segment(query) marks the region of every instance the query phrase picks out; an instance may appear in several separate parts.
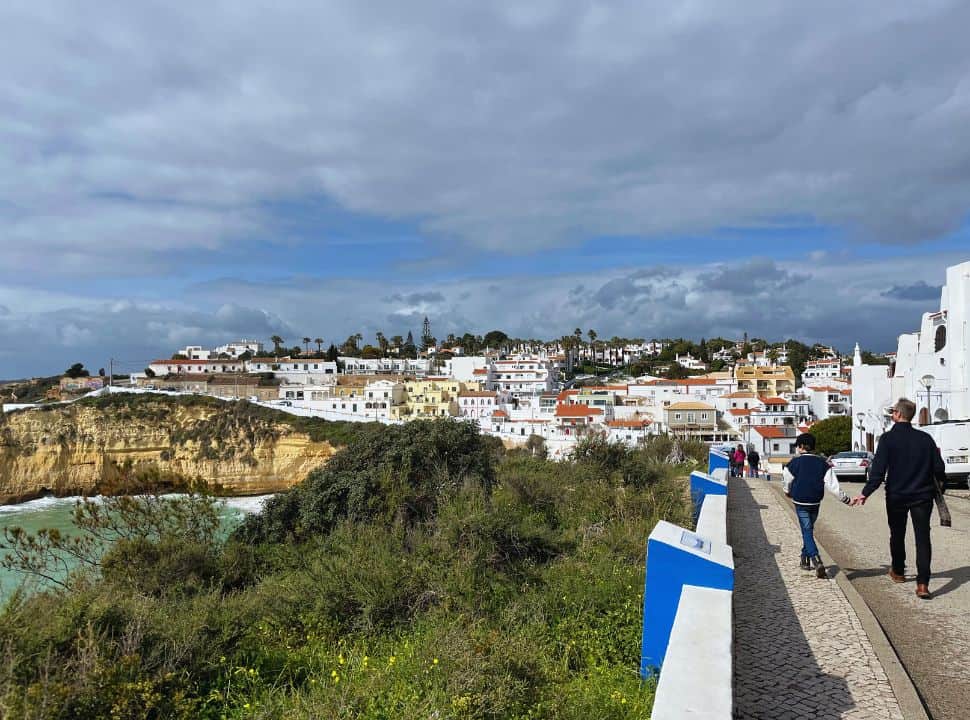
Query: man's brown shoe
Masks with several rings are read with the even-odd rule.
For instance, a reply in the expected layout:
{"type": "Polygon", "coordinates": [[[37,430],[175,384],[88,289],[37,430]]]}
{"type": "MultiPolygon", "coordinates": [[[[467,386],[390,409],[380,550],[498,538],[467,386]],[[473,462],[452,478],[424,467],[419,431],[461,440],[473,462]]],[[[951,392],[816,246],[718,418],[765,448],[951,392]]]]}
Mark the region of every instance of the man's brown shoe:
{"type": "Polygon", "coordinates": [[[931,594],[928,589],[928,584],[918,583],[916,587],[915,595],[921,599],[928,600],[932,598],[931,594]]]}
{"type": "Polygon", "coordinates": [[[888,575],[891,580],[895,583],[904,583],[906,580],[904,575],[897,573],[892,569],[890,568],[888,575]]]}

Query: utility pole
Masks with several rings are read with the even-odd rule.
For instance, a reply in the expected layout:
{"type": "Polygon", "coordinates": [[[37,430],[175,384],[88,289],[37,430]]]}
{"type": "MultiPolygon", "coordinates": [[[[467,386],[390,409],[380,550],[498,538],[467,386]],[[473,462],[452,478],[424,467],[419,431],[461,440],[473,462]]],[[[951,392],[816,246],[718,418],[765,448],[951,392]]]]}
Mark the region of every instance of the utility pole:
{"type": "Polygon", "coordinates": [[[109,358],[109,368],[108,385],[108,389],[107,391],[109,395],[111,392],[111,387],[113,383],[113,358],[109,358]]]}

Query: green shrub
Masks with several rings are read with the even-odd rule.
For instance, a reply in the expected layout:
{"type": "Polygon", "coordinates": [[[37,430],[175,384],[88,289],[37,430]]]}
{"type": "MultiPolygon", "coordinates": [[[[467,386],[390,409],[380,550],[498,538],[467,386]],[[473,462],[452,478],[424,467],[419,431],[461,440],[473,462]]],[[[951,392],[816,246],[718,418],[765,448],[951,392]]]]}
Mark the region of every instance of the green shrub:
{"type": "Polygon", "coordinates": [[[290,536],[305,538],[329,532],[345,518],[362,521],[379,518],[387,522],[415,523],[432,518],[440,498],[471,482],[489,493],[494,477],[491,450],[474,424],[443,419],[413,421],[403,425],[370,427],[358,439],[332,457],[326,465],[312,472],[302,483],[270,500],[259,515],[250,516],[236,532],[236,537],[254,542],[281,541],[290,536]]]}

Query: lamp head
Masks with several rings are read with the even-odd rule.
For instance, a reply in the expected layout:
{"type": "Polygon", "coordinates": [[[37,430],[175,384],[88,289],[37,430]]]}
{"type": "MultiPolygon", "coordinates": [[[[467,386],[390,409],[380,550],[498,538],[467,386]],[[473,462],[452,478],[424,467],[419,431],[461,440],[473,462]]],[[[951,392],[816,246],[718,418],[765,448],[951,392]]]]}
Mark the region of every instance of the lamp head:
{"type": "Polygon", "coordinates": [[[931,388],[936,378],[931,374],[926,374],[920,378],[921,385],[928,390],[931,388]]]}

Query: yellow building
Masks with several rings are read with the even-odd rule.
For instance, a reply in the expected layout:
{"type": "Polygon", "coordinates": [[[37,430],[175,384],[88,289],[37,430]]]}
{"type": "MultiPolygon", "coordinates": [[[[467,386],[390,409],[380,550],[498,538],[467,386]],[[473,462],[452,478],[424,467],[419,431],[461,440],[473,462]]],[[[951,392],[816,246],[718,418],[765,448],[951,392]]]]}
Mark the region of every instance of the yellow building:
{"type": "Polygon", "coordinates": [[[737,382],[737,390],[741,392],[752,392],[760,396],[764,395],[774,397],[784,393],[793,393],[795,389],[795,378],[792,369],[788,366],[737,366],[735,373],[735,378],[737,382]]]}
{"type": "Polygon", "coordinates": [[[404,404],[392,409],[392,417],[398,419],[412,419],[457,416],[459,412],[458,398],[461,391],[480,391],[481,387],[479,382],[462,382],[451,378],[433,377],[421,380],[410,379],[405,382],[404,404]]]}

